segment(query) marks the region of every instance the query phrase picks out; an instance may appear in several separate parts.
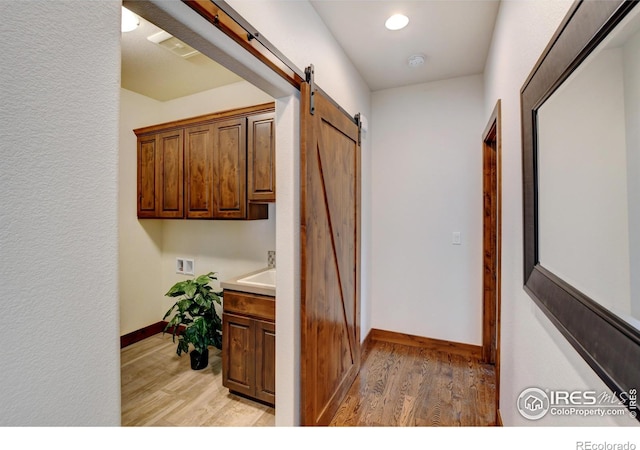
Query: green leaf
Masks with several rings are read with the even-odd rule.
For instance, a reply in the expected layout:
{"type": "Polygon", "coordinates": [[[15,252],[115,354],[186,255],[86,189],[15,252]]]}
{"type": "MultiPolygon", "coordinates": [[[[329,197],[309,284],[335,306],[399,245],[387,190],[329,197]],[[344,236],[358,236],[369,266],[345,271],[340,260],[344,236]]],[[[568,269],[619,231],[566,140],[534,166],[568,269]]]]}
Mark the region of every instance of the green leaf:
{"type": "Polygon", "coordinates": [[[167,318],[170,315],[174,308],[173,307],[172,305],[171,309],[168,310],[163,317],[163,320],[167,318]]]}
{"type": "Polygon", "coordinates": [[[173,285],[170,289],[165,295],[165,296],[176,297],[184,294],[187,281],[182,281],[173,285]]]}
{"type": "Polygon", "coordinates": [[[190,279],[189,282],[185,287],[184,291],[184,295],[189,298],[193,298],[197,290],[197,285],[193,282],[190,279]]]}
{"type": "Polygon", "coordinates": [[[199,305],[204,305],[206,304],[206,300],[203,297],[201,293],[197,293],[194,298],[193,301],[199,305]]]}
{"type": "Polygon", "coordinates": [[[210,282],[210,278],[209,274],[205,275],[202,275],[196,278],[195,282],[199,285],[206,285],[210,282]]]}
{"type": "Polygon", "coordinates": [[[188,353],[189,347],[188,349],[188,344],[189,344],[185,339],[181,339],[178,344],[176,353],[177,353],[178,356],[181,356],[181,353],[188,353]]]}
{"type": "Polygon", "coordinates": [[[176,315],[169,321],[167,325],[168,327],[175,326],[179,325],[181,323],[181,319],[180,316],[176,315]]]}
{"type": "Polygon", "coordinates": [[[190,299],[186,298],[178,301],[176,304],[180,312],[183,313],[189,309],[193,303],[194,302],[190,299]]]}

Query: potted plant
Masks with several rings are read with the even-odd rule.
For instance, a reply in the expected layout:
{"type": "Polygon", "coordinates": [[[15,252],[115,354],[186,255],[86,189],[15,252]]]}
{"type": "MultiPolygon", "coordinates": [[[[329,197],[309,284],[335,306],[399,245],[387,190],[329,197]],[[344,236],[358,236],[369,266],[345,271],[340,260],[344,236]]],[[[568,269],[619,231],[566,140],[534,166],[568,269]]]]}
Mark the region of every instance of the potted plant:
{"type": "Polygon", "coordinates": [[[174,314],[165,327],[163,332],[171,331],[173,342],[178,338],[177,353],[179,357],[183,353],[189,353],[189,345],[194,346],[190,355],[192,369],[197,370],[206,368],[208,364],[208,349],[209,345],[222,349],[222,321],[216,310],[215,305],[221,305],[222,292],[215,293],[209,284],[212,280],[216,280],[215,272],[211,272],[192,279],[181,281],[173,285],[165,295],[169,297],[180,297],[164,315],[163,320],[174,314]]]}

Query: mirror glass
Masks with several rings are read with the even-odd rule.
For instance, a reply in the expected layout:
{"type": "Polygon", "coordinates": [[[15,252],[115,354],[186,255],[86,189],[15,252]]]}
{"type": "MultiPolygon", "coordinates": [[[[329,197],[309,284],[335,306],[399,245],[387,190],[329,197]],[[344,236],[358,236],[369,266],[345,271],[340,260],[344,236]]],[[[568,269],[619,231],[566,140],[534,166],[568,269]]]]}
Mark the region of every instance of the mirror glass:
{"type": "Polygon", "coordinates": [[[640,330],[640,9],[631,12],[537,110],[538,224],[538,258],[541,265],[630,324],[640,330]]]}

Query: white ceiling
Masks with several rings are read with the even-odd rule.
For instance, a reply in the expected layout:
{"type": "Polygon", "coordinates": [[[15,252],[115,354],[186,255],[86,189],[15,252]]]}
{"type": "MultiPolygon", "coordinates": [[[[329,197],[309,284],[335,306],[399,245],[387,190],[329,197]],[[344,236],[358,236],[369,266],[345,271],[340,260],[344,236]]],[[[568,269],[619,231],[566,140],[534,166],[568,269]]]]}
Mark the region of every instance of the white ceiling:
{"type": "Polygon", "coordinates": [[[243,80],[207,57],[199,53],[186,59],[176,55],[166,48],[159,46],[146,38],[163,30],[151,23],[141,18],[139,27],[132,31],[123,33],[121,38],[122,52],[121,79],[121,87],[160,101],[165,101],[189,95],[243,80]]]}
{"type": "MultiPolygon", "coordinates": [[[[500,0],[415,0],[403,1],[381,0],[310,0],[312,5],[351,60],[372,91],[462,76],[482,73],[490,44],[500,0]],[[410,20],[407,27],[398,31],[389,31],[384,26],[385,20],[393,13],[404,13],[410,20]],[[415,68],[408,67],[407,58],[419,52],[426,57],[425,65],[415,68]]],[[[168,50],[148,41],[147,37],[162,30],[141,18],[141,25],[134,31],[122,34],[122,86],[126,89],[163,101],[195,93],[239,81],[239,77],[201,54],[187,58],[178,57],[168,50]]]]}
{"type": "Polygon", "coordinates": [[[418,0],[406,1],[324,0],[311,0],[312,5],[358,70],[372,91],[389,88],[450,78],[482,73],[490,45],[494,26],[499,6],[499,0],[418,0]],[[396,31],[387,30],[384,26],[386,19],[397,12],[409,16],[409,23],[404,29],[396,31]],[[407,60],[412,54],[423,54],[426,58],[425,65],[415,68],[409,67],[407,60]]]}

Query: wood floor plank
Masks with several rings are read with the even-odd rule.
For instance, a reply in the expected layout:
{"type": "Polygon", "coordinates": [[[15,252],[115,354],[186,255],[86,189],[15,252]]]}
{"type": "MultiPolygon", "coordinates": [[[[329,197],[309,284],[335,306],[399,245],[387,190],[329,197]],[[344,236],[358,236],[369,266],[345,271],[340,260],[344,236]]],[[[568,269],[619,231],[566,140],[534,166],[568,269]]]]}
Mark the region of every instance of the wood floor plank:
{"type": "Polygon", "coordinates": [[[462,353],[447,353],[432,349],[374,340],[366,359],[362,363],[361,371],[332,421],[330,426],[495,426],[495,374],[492,366],[481,364],[474,355],[462,353]]]}
{"type": "MultiPolygon", "coordinates": [[[[495,374],[492,366],[480,363],[474,357],[463,354],[449,354],[431,349],[373,340],[357,377],[331,423],[332,426],[488,426],[495,425],[495,374]]],[[[220,354],[217,350],[211,348],[209,368],[199,371],[191,370],[188,356],[177,357],[170,335],[157,334],[121,350],[122,390],[122,426],[184,427],[189,426],[275,426],[275,409],[230,393],[222,386],[220,354]]]]}
{"type": "MultiPolygon", "coordinates": [[[[389,375],[389,380],[384,393],[385,405],[380,423],[387,423],[396,426],[401,425],[400,420],[403,410],[406,407],[405,400],[411,388],[412,382],[411,378],[413,361],[417,352],[416,348],[401,348],[397,353],[399,357],[393,371],[389,375]]],[[[405,416],[410,415],[411,411],[405,411],[405,416]]]]}
{"type": "Polygon", "coordinates": [[[191,369],[188,354],[178,357],[176,353],[176,344],[172,342],[171,335],[164,335],[160,333],[121,349],[121,396],[122,426],[192,427],[197,426],[265,426],[275,426],[275,410],[265,405],[230,394],[228,390],[222,386],[222,369],[219,349],[210,348],[209,365],[206,369],[196,371],[191,369]]]}

